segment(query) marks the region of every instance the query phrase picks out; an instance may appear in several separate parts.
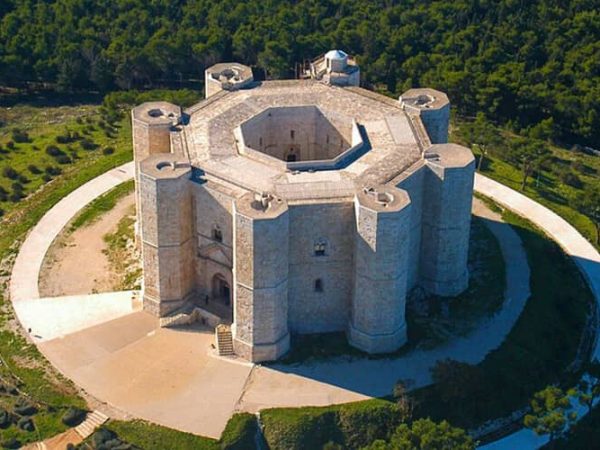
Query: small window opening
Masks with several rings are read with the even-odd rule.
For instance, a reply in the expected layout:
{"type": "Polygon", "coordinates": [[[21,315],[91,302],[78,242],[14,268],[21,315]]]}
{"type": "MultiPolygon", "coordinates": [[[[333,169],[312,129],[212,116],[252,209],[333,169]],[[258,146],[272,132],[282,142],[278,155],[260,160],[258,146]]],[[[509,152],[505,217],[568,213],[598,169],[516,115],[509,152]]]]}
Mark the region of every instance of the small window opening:
{"type": "Polygon", "coordinates": [[[286,162],[293,162],[297,161],[297,155],[293,153],[289,153],[286,157],[286,162]]]}
{"type": "Polygon", "coordinates": [[[218,242],[222,242],[223,240],[222,232],[218,225],[214,229],[213,227],[212,235],[213,239],[218,242]]]}
{"type": "Polygon", "coordinates": [[[259,139],[259,147],[263,148],[262,147],[263,143],[263,140],[261,136],[259,139]]]}
{"type": "Polygon", "coordinates": [[[314,283],[314,291],[317,292],[323,292],[323,283],[322,279],[318,278],[320,279],[316,279],[314,283]]]}
{"type": "Polygon", "coordinates": [[[326,143],[329,144],[330,142],[330,137],[328,134],[326,137],[326,143]]]}
{"type": "Polygon", "coordinates": [[[290,136],[292,140],[295,138],[295,131],[293,130],[290,131],[290,136]]]}
{"type": "Polygon", "coordinates": [[[317,241],[314,246],[314,255],[317,256],[325,256],[326,254],[326,243],[323,241],[317,241]]]}

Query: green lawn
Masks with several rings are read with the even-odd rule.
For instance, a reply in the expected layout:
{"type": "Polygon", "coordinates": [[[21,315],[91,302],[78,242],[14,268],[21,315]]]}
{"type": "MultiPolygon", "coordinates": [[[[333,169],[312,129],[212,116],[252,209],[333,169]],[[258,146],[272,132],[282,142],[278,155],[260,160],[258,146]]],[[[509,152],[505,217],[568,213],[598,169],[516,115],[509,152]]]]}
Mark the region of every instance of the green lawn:
{"type": "MultiPolygon", "coordinates": [[[[596,245],[596,230],[592,221],[574,208],[574,200],[584,189],[588,189],[593,186],[600,186],[600,157],[585,154],[564,149],[550,144],[546,144],[552,153],[549,159],[543,164],[539,174],[529,177],[523,194],[537,201],[557,213],[571,224],[592,243],[596,245]],[[577,175],[582,183],[582,188],[577,188],[569,185],[560,180],[560,173],[571,172],[577,175]]],[[[498,129],[497,133],[501,140],[499,148],[490,148],[482,166],[482,174],[514,189],[520,191],[523,176],[521,169],[504,161],[498,157],[505,151],[503,147],[508,146],[518,137],[504,130],[498,129]]],[[[468,146],[468,138],[461,133],[461,121],[456,121],[451,129],[450,140],[468,146]]],[[[479,146],[473,146],[473,151],[478,159],[481,153],[479,146]]]]}

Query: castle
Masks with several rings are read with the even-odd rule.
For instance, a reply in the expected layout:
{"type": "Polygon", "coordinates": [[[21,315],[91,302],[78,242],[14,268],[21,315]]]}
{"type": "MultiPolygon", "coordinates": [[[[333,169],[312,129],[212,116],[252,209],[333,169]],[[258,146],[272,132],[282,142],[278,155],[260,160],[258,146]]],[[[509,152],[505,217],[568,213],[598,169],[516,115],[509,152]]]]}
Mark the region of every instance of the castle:
{"type": "Polygon", "coordinates": [[[467,260],[475,158],[469,149],[447,143],[450,105],[446,94],[432,89],[410,89],[397,101],[359,87],[360,71],[355,61],[343,52],[334,49],[312,62],[303,79],[254,82],[251,68],[235,63],[218,64],[206,70],[206,99],[186,110],[166,102],[143,103],[132,111],[138,229],[137,236],[142,249],[144,277],[143,309],[163,318],[190,307],[211,311],[231,326],[233,350],[240,357],[256,362],[276,359],[289,350],[291,334],[345,331],[350,344],[369,353],[392,352],[407,342],[405,308],[407,292],[418,286],[435,295],[453,296],[468,286],[467,260]]]}

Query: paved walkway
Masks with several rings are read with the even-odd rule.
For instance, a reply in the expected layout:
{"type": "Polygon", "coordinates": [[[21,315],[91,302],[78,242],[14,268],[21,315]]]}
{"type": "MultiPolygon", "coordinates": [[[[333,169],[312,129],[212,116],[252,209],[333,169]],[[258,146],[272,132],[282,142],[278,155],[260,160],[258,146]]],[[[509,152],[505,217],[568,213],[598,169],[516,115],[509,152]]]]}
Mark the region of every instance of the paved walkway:
{"type": "Polygon", "coordinates": [[[38,281],[40,272],[45,254],[53,241],[68,222],[84,207],[96,198],[125,181],[133,178],[134,164],[130,162],[111,170],[93,179],[66,196],[48,211],[28,235],[20,250],[15,262],[11,276],[10,288],[11,302],[16,303],[23,300],[39,299],[38,281]]]}

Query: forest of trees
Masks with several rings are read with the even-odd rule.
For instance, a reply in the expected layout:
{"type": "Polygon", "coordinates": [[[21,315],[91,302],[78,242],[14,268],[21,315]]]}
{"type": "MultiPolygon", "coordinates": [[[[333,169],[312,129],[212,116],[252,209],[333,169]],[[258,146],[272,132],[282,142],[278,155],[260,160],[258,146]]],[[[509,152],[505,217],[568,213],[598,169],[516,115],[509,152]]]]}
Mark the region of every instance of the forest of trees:
{"type": "Polygon", "coordinates": [[[430,86],[448,92],[459,114],[469,117],[480,111],[490,120],[518,131],[540,126],[549,138],[569,145],[580,144],[600,148],[600,0],[280,0],[252,0],[236,2],[217,2],[213,0],[1,0],[0,5],[0,85],[21,86],[28,82],[44,82],[61,91],[83,90],[105,92],[120,89],[158,87],[188,80],[201,80],[204,68],[216,62],[234,60],[266,69],[272,78],[293,76],[296,64],[332,48],[340,48],[357,57],[367,86],[395,96],[412,86],[430,86]]]}

